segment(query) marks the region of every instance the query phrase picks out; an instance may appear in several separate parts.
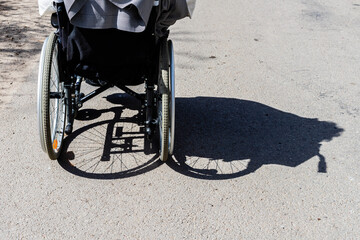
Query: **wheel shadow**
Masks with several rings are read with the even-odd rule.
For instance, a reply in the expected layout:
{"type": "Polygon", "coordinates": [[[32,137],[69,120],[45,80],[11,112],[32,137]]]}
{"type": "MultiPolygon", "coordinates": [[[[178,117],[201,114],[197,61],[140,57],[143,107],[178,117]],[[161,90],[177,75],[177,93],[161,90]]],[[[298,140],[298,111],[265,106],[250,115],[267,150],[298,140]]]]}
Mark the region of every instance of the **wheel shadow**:
{"type": "Polygon", "coordinates": [[[124,96],[124,94],[114,94],[107,97],[108,101],[114,104],[120,104],[123,106],[116,106],[109,109],[96,110],[94,109],[85,109],[78,112],[77,121],[87,121],[91,123],[81,127],[65,138],[61,156],[57,162],[67,171],[78,176],[94,179],[117,179],[130,177],[145,173],[154,169],[162,164],[157,151],[158,146],[149,141],[145,136],[142,113],[137,109],[141,108],[137,100],[129,96],[124,96]],[[113,113],[114,118],[100,121],[97,121],[101,115],[106,113],[113,113]]]}
{"type": "Polygon", "coordinates": [[[194,98],[176,98],[176,133],[175,150],[172,160],[167,163],[172,169],[182,174],[195,178],[216,180],[236,178],[254,172],[265,164],[274,164],[291,167],[296,167],[313,157],[318,155],[318,172],[327,172],[326,159],[319,151],[322,142],[339,136],[344,130],[338,127],[335,123],[306,118],[278,110],[262,104],[251,101],[227,98],[201,97],[194,98]]]}

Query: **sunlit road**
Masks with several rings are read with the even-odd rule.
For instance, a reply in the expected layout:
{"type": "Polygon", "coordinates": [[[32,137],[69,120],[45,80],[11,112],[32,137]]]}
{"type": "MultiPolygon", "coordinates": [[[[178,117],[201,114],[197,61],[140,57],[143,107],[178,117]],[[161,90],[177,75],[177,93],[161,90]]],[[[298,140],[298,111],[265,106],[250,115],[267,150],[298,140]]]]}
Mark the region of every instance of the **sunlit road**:
{"type": "MultiPolygon", "coordinates": [[[[182,20],[172,27],[170,38],[174,41],[176,60],[176,140],[174,156],[165,164],[159,163],[158,156],[144,140],[143,127],[138,124],[138,103],[115,88],[93,99],[84,105],[75,124],[75,132],[66,138],[62,157],[57,161],[51,161],[41,150],[37,125],[36,105],[37,77],[40,41],[24,66],[14,69],[21,77],[13,78],[14,86],[1,92],[7,99],[1,102],[0,149],[0,239],[358,239],[360,235],[360,133],[360,109],[359,105],[360,87],[360,2],[352,1],[318,0],[272,1],[198,0],[193,19],[182,20]]],[[[90,87],[84,84],[84,91],[91,91],[90,87]]],[[[5,55],[5,47],[0,53],[5,55]]],[[[44,25],[48,19],[42,19],[44,25]]]]}

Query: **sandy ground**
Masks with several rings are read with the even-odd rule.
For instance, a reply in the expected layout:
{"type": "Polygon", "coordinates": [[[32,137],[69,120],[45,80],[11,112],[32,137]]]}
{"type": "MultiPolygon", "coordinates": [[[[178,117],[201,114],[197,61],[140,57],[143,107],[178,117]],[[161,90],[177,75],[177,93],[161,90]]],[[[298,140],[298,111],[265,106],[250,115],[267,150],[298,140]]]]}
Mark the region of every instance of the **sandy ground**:
{"type": "Polygon", "coordinates": [[[13,95],[28,75],[30,63],[35,60],[37,55],[40,51],[42,42],[48,34],[50,30],[49,24],[38,16],[37,4],[34,4],[34,1],[28,1],[0,1],[0,54],[1,54],[0,63],[1,68],[0,75],[1,82],[3,83],[0,90],[0,107],[4,107],[4,103],[9,103],[11,100],[13,95]]]}
{"type": "MultiPolygon", "coordinates": [[[[38,18],[36,4],[32,1],[0,1],[0,79],[1,83],[0,170],[0,239],[358,239],[360,221],[359,104],[360,88],[359,75],[360,1],[325,1],[319,0],[271,1],[198,0],[194,18],[179,21],[171,30],[176,52],[176,142],[174,155],[166,165],[159,163],[156,152],[150,151],[143,139],[143,131],[137,120],[137,102],[113,89],[85,104],[76,124],[74,133],[66,138],[63,155],[58,161],[50,161],[40,148],[36,117],[36,98],[38,59],[43,40],[51,30],[48,18],[38,18]]],[[[91,91],[90,87],[84,85],[84,91],[91,91]]]]}

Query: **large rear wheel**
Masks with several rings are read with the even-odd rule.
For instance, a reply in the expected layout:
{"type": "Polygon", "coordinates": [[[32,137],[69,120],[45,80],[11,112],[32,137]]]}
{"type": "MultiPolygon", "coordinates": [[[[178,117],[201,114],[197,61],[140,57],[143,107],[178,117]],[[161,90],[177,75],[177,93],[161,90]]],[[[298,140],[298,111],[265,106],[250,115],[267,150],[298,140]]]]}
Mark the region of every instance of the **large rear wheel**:
{"type": "Polygon", "coordinates": [[[43,149],[48,155],[50,159],[57,159],[60,154],[64,136],[65,116],[65,101],[64,86],[60,79],[58,59],[58,45],[56,33],[51,33],[49,37],[44,41],[40,59],[38,81],[38,90],[37,107],[40,141],[43,149]]]}
{"type": "Polygon", "coordinates": [[[175,136],[175,69],[174,54],[173,45],[171,40],[168,41],[169,57],[169,65],[170,69],[169,84],[169,95],[170,93],[169,102],[170,125],[169,128],[169,155],[173,155],[175,136]]]}
{"type": "Polygon", "coordinates": [[[159,97],[158,106],[158,118],[160,141],[160,147],[159,151],[160,155],[160,160],[165,162],[168,158],[169,152],[169,134],[170,118],[169,105],[170,95],[169,76],[170,78],[169,67],[170,63],[169,59],[168,42],[165,40],[161,42],[160,51],[160,75],[158,81],[158,93],[159,97]]]}

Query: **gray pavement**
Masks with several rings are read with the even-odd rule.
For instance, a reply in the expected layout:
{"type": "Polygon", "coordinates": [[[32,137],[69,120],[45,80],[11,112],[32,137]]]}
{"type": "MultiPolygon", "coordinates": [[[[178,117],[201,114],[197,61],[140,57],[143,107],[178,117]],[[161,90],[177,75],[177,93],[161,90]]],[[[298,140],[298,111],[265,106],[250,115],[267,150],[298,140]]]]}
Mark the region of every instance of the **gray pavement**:
{"type": "Polygon", "coordinates": [[[359,80],[360,58],[360,2],[331,0],[265,1],[198,0],[193,20],[181,20],[170,29],[176,55],[177,106],[175,154],[168,163],[162,164],[157,160],[157,155],[143,142],[141,128],[137,124],[136,102],[113,89],[86,104],[75,126],[75,132],[67,138],[63,156],[57,161],[52,161],[42,152],[39,141],[36,116],[37,71],[39,52],[32,56],[20,72],[27,77],[13,87],[10,98],[1,105],[0,172],[0,239],[359,239],[360,212],[360,136],[359,80]],[[112,148],[106,137],[109,128],[113,138],[121,136],[126,140],[110,140],[112,148]],[[110,157],[110,161],[100,161],[105,154],[110,157]]]}

